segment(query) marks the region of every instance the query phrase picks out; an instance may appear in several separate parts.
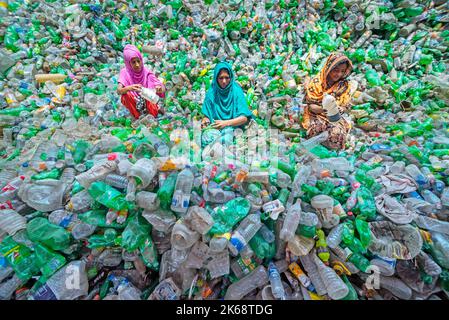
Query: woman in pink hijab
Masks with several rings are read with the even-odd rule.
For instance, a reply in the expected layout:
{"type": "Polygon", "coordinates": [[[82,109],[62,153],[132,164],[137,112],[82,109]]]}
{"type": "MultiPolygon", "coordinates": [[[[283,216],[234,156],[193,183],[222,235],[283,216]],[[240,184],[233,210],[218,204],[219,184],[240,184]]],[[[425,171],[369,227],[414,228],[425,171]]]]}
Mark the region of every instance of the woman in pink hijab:
{"type": "Polygon", "coordinates": [[[134,46],[129,44],[125,46],[123,53],[124,53],[125,67],[120,72],[117,91],[121,96],[121,102],[137,120],[142,114],[148,113],[156,117],[160,108],[155,104],[143,98],[140,94],[142,87],[155,89],[158,96],[164,98],[165,96],[165,87],[159,79],[149,70],[143,65],[143,57],[139,50],[134,46]]]}

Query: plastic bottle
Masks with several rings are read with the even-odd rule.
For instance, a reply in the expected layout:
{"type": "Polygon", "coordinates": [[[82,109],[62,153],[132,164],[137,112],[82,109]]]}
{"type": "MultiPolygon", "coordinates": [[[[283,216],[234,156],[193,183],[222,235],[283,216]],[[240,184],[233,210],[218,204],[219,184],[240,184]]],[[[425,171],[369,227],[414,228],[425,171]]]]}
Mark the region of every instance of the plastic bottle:
{"type": "Polygon", "coordinates": [[[428,184],[428,181],[424,174],[422,173],[416,165],[412,164],[411,164],[405,167],[405,169],[406,173],[415,180],[419,187],[423,188],[424,187],[428,184]]]}
{"type": "Polygon", "coordinates": [[[314,260],[316,265],[317,265],[318,271],[326,287],[327,292],[330,298],[334,300],[338,300],[344,298],[349,292],[348,288],[344,282],[335,272],[332,268],[326,266],[318,257],[314,256],[314,260]]]}
{"type": "Polygon", "coordinates": [[[9,209],[2,209],[4,210],[0,210],[0,231],[8,233],[9,235],[13,235],[17,233],[17,232],[26,228],[27,221],[26,218],[17,213],[15,210],[9,209]]]}
{"type": "Polygon", "coordinates": [[[245,247],[254,236],[261,227],[262,225],[259,214],[250,214],[241,221],[239,225],[232,234],[231,238],[230,238],[228,247],[229,247],[231,253],[235,256],[245,247]]]}
{"type": "Polygon", "coordinates": [[[141,300],[140,295],[141,297],[141,291],[136,288],[128,281],[126,281],[128,280],[124,281],[119,285],[117,289],[118,295],[118,299],[121,300],[141,300]]]}
{"type": "Polygon", "coordinates": [[[15,274],[12,278],[3,283],[0,283],[0,300],[10,300],[12,296],[17,289],[24,284],[15,274]]]}
{"type": "Polygon", "coordinates": [[[186,213],[189,206],[190,201],[190,197],[193,184],[194,177],[190,167],[187,167],[181,171],[178,175],[172,200],[171,209],[173,211],[181,213],[186,213]]]}
{"type": "Polygon", "coordinates": [[[281,279],[279,272],[275,264],[271,261],[268,266],[269,281],[270,281],[272,293],[275,298],[278,299],[285,300],[285,292],[281,279]]]}
{"type": "Polygon", "coordinates": [[[42,286],[29,298],[32,300],[73,300],[82,296],[87,295],[89,285],[85,268],[86,266],[85,262],[77,260],[78,261],[72,261],[63,268],[58,271],[42,286]]]}
{"type": "MultiPolygon", "coordinates": [[[[309,254],[304,256],[299,257],[300,260],[311,282],[317,293],[321,296],[325,295],[327,292],[327,290],[323,280],[318,270],[318,268],[314,261],[313,255],[315,255],[315,253],[313,252],[309,254]]],[[[307,282],[303,283],[302,283],[304,287],[308,288],[310,286],[306,286],[307,282]]]]}
{"type": "Polygon", "coordinates": [[[436,219],[430,218],[426,216],[421,215],[417,215],[415,219],[414,220],[418,226],[419,227],[430,231],[442,233],[448,235],[449,235],[449,222],[443,221],[436,219]]]}
{"type": "Polygon", "coordinates": [[[94,202],[94,200],[91,196],[87,190],[83,190],[73,196],[72,196],[68,204],[66,205],[66,209],[70,211],[77,212],[84,212],[88,210],[94,202]]]}
{"type": "Polygon", "coordinates": [[[172,246],[179,250],[184,250],[191,247],[198,240],[200,235],[195,231],[190,230],[184,223],[180,222],[175,224],[172,230],[171,239],[172,246]]]}
{"type": "Polygon", "coordinates": [[[1,189],[0,198],[0,202],[4,202],[8,200],[12,200],[15,196],[17,193],[17,191],[22,184],[25,179],[25,176],[21,175],[21,176],[15,178],[8,183],[1,189]]]}
{"type": "Polygon", "coordinates": [[[291,206],[287,212],[283,225],[283,226],[279,235],[282,240],[289,241],[295,236],[295,233],[299,223],[302,211],[301,207],[301,203],[299,200],[292,206],[291,206]]]}
{"type": "Polygon", "coordinates": [[[264,266],[259,266],[248,275],[236,282],[230,285],[227,290],[224,299],[227,300],[239,300],[256,288],[260,287],[267,283],[269,279],[268,278],[267,271],[264,266]]]}
{"type": "Polygon", "coordinates": [[[230,270],[230,258],[228,252],[221,252],[214,255],[212,255],[212,259],[209,261],[207,265],[207,269],[209,270],[211,279],[213,279],[229,274],[230,270]]]}
{"type": "Polygon", "coordinates": [[[396,263],[396,259],[389,258],[376,255],[375,255],[373,259],[370,262],[371,265],[376,266],[378,267],[381,274],[387,276],[392,276],[395,272],[396,263]]]}
{"type": "Polygon", "coordinates": [[[412,289],[406,285],[403,281],[395,277],[386,277],[382,275],[380,275],[380,282],[379,280],[380,287],[389,291],[394,295],[400,299],[409,300],[412,298],[412,289]]]}
{"type": "Polygon", "coordinates": [[[125,177],[120,175],[114,174],[109,174],[105,177],[104,182],[107,184],[113,187],[120,189],[124,189],[127,187],[128,183],[128,179],[125,177]]]}
{"type": "Polygon", "coordinates": [[[152,160],[145,158],[141,158],[129,169],[128,173],[128,177],[134,177],[141,188],[146,188],[157,173],[157,169],[156,165],[152,160]]]}
{"type": "Polygon", "coordinates": [[[427,189],[421,191],[421,194],[425,201],[426,201],[434,205],[437,210],[443,209],[442,208],[442,203],[439,197],[436,195],[431,191],[427,189]]]}

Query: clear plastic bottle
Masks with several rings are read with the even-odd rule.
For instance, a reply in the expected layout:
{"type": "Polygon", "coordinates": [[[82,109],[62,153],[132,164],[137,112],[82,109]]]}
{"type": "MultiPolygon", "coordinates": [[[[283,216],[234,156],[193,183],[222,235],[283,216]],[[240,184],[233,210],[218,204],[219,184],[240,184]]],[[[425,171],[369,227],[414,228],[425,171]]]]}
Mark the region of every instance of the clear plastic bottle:
{"type": "Polygon", "coordinates": [[[301,142],[295,152],[299,155],[306,153],[321,143],[327,140],[329,136],[329,132],[325,131],[317,135],[306,140],[301,142]]]}
{"type": "Polygon", "coordinates": [[[134,177],[130,177],[128,183],[126,190],[127,192],[125,197],[126,201],[135,201],[137,185],[136,179],[134,177]]]}
{"type": "Polygon", "coordinates": [[[194,176],[189,166],[185,167],[178,175],[172,200],[171,210],[180,213],[186,213],[189,206],[191,192],[193,185],[194,176]]]}
{"type": "Polygon", "coordinates": [[[171,242],[173,247],[179,250],[184,250],[189,248],[193,246],[200,236],[198,232],[191,230],[181,221],[176,223],[172,230],[171,238],[171,242]]]}
{"type": "Polygon", "coordinates": [[[1,190],[0,197],[0,202],[4,202],[10,200],[12,200],[16,195],[18,190],[23,183],[24,179],[25,181],[25,176],[21,175],[8,182],[1,190]]]}
{"type": "Polygon", "coordinates": [[[146,188],[157,173],[157,167],[155,163],[151,160],[146,158],[141,158],[131,167],[127,173],[128,177],[135,177],[138,182],[140,188],[146,188]]]}
{"type": "Polygon", "coordinates": [[[317,294],[321,295],[325,295],[327,292],[327,290],[322,278],[321,277],[317,267],[314,261],[313,257],[316,253],[312,252],[310,254],[303,256],[299,257],[300,260],[305,270],[317,293],[317,294]]]}
{"type": "Polygon", "coordinates": [[[236,255],[245,247],[258,231],[262,225],[260,218],[260,214],[255,213],[249,215],[242,220],[239,225],[232,234],[232,235],[229,241],[229,247],[231,254],[236,255]]]}
{"type": "Polygon", "coordinates": [[[228,245],[229,241],[231,235],[229,233],[218,236],[216,235],[215,235],[212,237],[209,243],[209,247],[211,252],[220,252],[224,250],[225,250],[228,245]]]}
{"type": "Polygon", "coordinates": [[[443,233],[444,234],[449,235],[449,222],[443,221],[436,219],[431,218],[423,215],[417,215],[414,221],[420,228],[435,232],[443,233]]]}
{"type": "Polygon", "coordinates": [[[437,210],[443,209],[442,208],[442,203],[439,197],[436,195],[431,191],[427,189],[421,191],[421,194],[425,201],[426,201],[434,205],[437,210]]]}
{"type": "Polygon", "coordinates": [[[17,213],[15,210],[9,209],[2,209],[4,210],[0,210],[0,232],[2,231],[8,233],[9,235],[13,235],[19,231],[25,229],[27,224],[27,222],[26,218],[17,213]]]}
{"type": "Polygon", "coordinates": [[[211,256],[212,259],[208,262],[207,267],[208,271],[209,269],[211,279],[217,278],[226,275],[230,273],[230,259],[229,255],[227,251],[224,251],[217,254],[211,256]]]}
{"type": "Polygon", "coordinates": [[[87,190],[83,190],[73,195],[75,196],[72,196],[69,202],[66,206],[66,209],[70,211],[77,212],[84,212],[88,210],[94,202],[94,200],[90,195],[87,190]]]}
{"type": "Polygon", "coordinates": [[[342,224],[340,224],[331,229],[326,239],[326,242],[329,248],[335,248],[341,243],[342,239],[342,234],[344,225],[342,224]]]}
{"type": "Polygon", "coordinates": [[[442,268],[426,253],[422,251],[418,254],[417,259],[418,265],[423,269],[425,273],[431,276],[439,276],[442,272],[442,268]]]}
{"type": "Polygon", "coordinates": [[[306,183],[306,182],[310,175],[312,171],[312,168],[308,165],[304,165],[299,168],[299,169],[294,178],[292,188],[292,192],[295,197],[297,197],[301,196],[303,192],[302,193],[301,188],[302,184],[306,183]]]}
{"type": "Polygon", "coordinates": [[[89,286],[88,281],[87,274],[85,269],[86,265],[84,261],[77,260],[71,262],[51,276],[44,285],[43,285],[29,298],[32,300],[73,300],[82,296],[87,295],[89,286]]]}
{"type": "Polygon", "coordinates": [[[259,266],[246,276],[238,281],[230,285],[227,290],[224,299],[227,300],[239,300],[249,293],[255,289],[264,285],[268,282],[268,278],[267,271],[263,265],[259,266]]]}
{"type": "Polygon", "coordinates": [[[295,235],[295,233],[298,227],[302,211],[301,206],[301,202],[298,200],[294,205],[290,207],[286,215],[280,234],[280,238],[283,240],[288,241],[292,239],[295,235]]]}
{"type": "Polygon", "coordinates": [[[285,300],[285,291],[282,283],[280,274],[275,264],[271,261],[268,266],[268,270],[269,278],[270,283],[273,296],[277,299],[285,300]]]}
{"type": "Polygon", "coordinates": [[[412,297],[412,289],[406,285],[403,281],[395,277],[388,277],[381,275],[380,276],[380,282],[379,280],[380,287],[389,291],[394,295],[400,299],[406,300],[410,300],[412,297]]]}
{"type": "Polygon", "coordinates": [[[411,164],[405,167],[405,169],[406,173],[412,178],[413,178],[420,188],[424,187],[428,184],[428,180],[427,178],[416,165],[412,164],[411,164]]]}
{"type": "Polygon", "coordinates": [[[115,188],[122,189],[123,189],[127,188],[128,182],[128,178],[117,174],[109,174],[105,177],[104,182],[107,184],[115,188]]]}
{"type": "Polygon", "coordinates": [[[0,300],[10,300],[15,291],[21,286],[23,285],[23,283],[15,274],[12,278],[5,282],[0,284],[0,300]]]}
{"type": "Polygon", "coordinates": [[[141,291],[136,288],[128,281],[124,281],[118,286],[117,290],[118,294],[118,300],[141,300],[140,296],[142,295],[141,291]]]}
{"type": "Polygon", "coordinates": [[[146,210],[151,211],[155,210],[160,207],[159,206],[160,202],[158,197],[156,193],[144,191],[142,191],[138,193],[137,192],[136,199],[137,206],[146,210]]]}
{"type": "Polygon", "coordinates": [[[275,236],[274,232],[269,229],[265,224],[262,224],[262,225],[258,232],[263,238],[267,243],[273,243],[275,240],[275,236]]]}
{"type": "Polygon", "coordinates": [[[371,265],[376,266],[378,267],[381,274],[386,276],[390,276],[394,275],[395,271],[396,263],[396,259],[392,258],[384,257],[376,255],[375,255],[373,259],[370,262],[371,265]]]}
{"type": "Polygon", "coordinates": [[[349,293],[349,289],[342,279],[339,277],[333,269],[325,265],[317,256],[313,256],[315,264],[316,264],[321,277],[326,287],[326,290],[330,298],[334,300],[338,300],[343,298],[349,293]]]}

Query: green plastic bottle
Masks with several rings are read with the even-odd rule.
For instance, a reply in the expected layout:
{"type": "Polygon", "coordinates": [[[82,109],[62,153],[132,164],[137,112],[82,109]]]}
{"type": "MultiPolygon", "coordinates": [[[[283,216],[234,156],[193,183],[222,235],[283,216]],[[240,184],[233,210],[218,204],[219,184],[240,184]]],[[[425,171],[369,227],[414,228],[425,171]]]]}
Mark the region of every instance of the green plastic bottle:
{"type": "Polygon", "coordinates": [[[66,259],[61,255],[49,249],[43,245],[39,244],[34,244],[34,250],[36,258],[36,262],[39,267],[41,272],[43,276],[49,277],[66,264],[66,259]]]}
{"type": "Polygon", "coordinates": [[[124,195],[119,191],[105,183],[101,181],[97,181],[92,183],[88,190],[89,194],[99,203],[111,209],[118,211],[128,208],[128,204],[126,200],[124,195]]]}
{"type": "Polygon", "coordinates": [[[38,242],[44,245],[53,250],[57,250],[58,251],[67,249],[70,246],[72,238],[69,232],[63,228],[57,225],[52,224],[46,218],[38,217],[28,222],[26,230],[27,230],[27,234],[30,240],[34,242],[38,242]]]}
{"type": "Polygon", "coordinates": [[[177,172],[172,172],[166,179],[163,184],[160,188],[157,193],[157,197],[159,198],[160,202],[160,207],[167,210],[170,210],[171,203],[176,183],[177,177],[177,172]]]}

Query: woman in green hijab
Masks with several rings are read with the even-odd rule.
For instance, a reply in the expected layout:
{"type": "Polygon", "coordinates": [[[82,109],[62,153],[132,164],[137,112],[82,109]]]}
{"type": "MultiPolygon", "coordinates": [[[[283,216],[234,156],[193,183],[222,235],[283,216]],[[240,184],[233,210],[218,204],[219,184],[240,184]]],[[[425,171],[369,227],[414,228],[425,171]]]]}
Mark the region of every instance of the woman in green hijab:
{"type": "Polygon", "coordinates": [[[212,127],[220,130],[229,127],[237,127],[247,123],[252,114],[248,107],[246,99],[242,89],[235,81],[234,74],[230,65],[226,62],[221,62],[216,65],[214,72],[214,77],[212,85],[206,95],[202,108],[202,112],[205,117],[202,122],[205,127],[208,123],[212,123],[212,127]]]}

